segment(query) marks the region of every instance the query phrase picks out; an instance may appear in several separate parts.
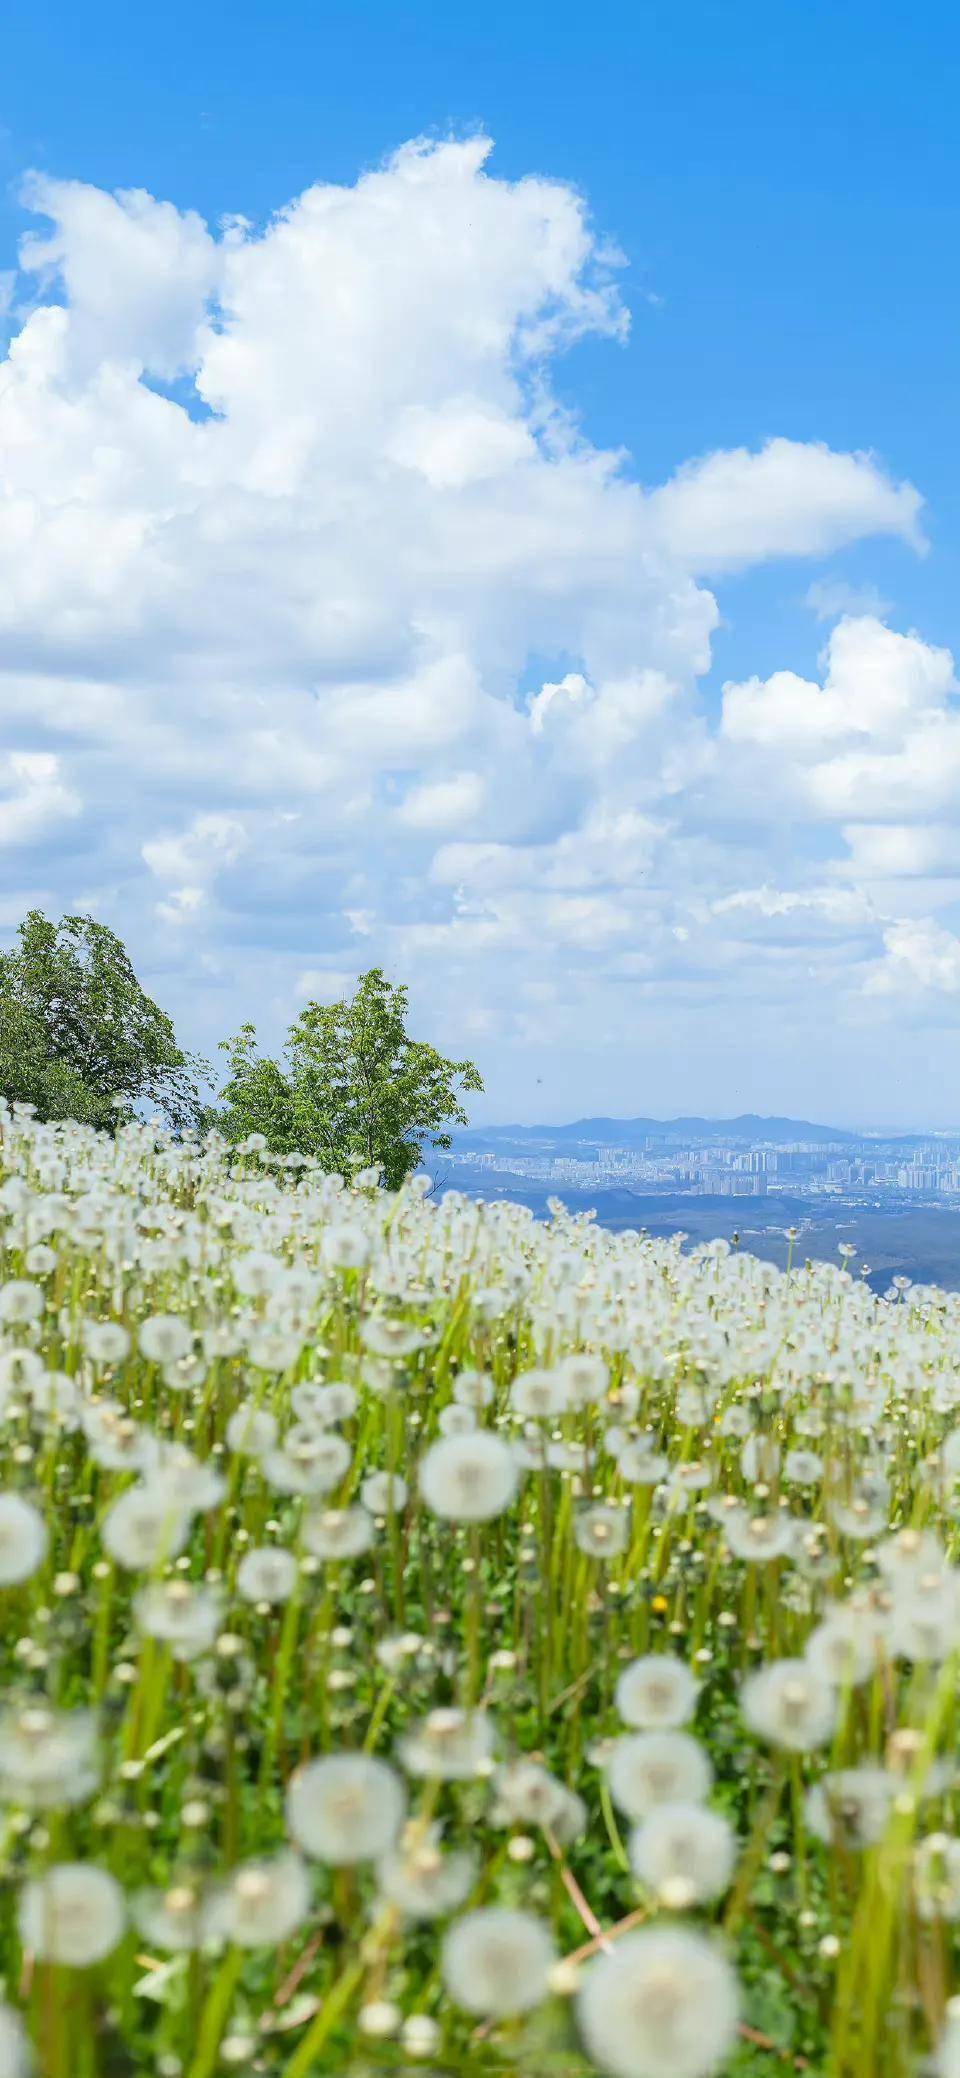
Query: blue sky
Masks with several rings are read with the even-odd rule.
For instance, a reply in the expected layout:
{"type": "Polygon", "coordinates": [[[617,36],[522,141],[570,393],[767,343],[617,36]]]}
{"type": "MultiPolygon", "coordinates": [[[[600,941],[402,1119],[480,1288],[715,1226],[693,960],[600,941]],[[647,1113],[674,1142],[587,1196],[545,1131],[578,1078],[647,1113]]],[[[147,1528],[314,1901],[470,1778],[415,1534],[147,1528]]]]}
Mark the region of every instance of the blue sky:
{"type": "MultiPolygon", "coordinates": [[[[626,450],[623,479],[651,491],[700,458],[784,443],[781,500],[810,504],[805,525],[766,548],[766,498],[725,477],[708,515],[663,505],[670,567],[716,607],[685,604],[683,656],[661,638],[671,575],[637,599],[631,556],[649,553],[608,493],[569,515],[571,541],[516,548],[542,564],[516,581],[506,552],[484,611],[498,639],[476,635],[477,566],[455,559],[438,596],[392,595],[380,565],[333,569],[309,484],[289,525],[316,548],[290,599],[315,584],[354,626],[359,593],[384,599],[337,678],[307,645],[271,670],[270,625],[290,569],[269,576],[246,512],[218,598],[253,614],[271,733],[315,776],[303,799],[280,754],[270,798],[215,748],[248,727],[230,664],[197,617],[160,609],[135,557],[171,510],[153,432],[119,414],[118,449],[137,496],[109,515],[99,490],[54,591],[64,622],[54,641],[29,602],[0,623],[8,753],[4,920],[24,897],[88,902],[119,925],[190,1036],[209,1046],[254,996],[268,1030],[280,1029],[310,977],[349,978],[367,954],[410,976],[420,1015],[487,1068],[487,1115],[605,1109],[815,1108],[874,1121],[960,1117],[960,845],[954,846],[952,682],[928,657],[960,649],[956,416],[958,179],[952,142],[960,34],[947,9],[721,6],[440,8],[164,8],[162,19],[114,7],[19,9],[5,28],[0,271],[39,222],[20,197],[24,172],[38,169],[55,249],[11,286],[13,338],[41,305],[68,310],[74,336],[66,364],[11,408],[5,435],[21,458],[29,420],[32,470],[14,489],[44,503],[53,532],[36,536],[32,564],[56,573],[66,507],[76,511],[118,418],[102,389],[106,368],[196,413],[201,346],[169,344],[184,255],[140,239],[158,293],[120,307],[119,278],[140,268],[78,192],[140,189],[211,226],[241,214],[256,245],[276,212],[319,181],[348,189],[410,139],[493,138],[494,154],[472,177],[516,198],[531,175],[583,197],[602,274],[606,240],[623,256],[613,278],[630,327],[571,318],[566,276],[564,338],[525,363],[518,403],[514,339],[483,396],[543,444],[563,421],[594,451],[626,450]],[[495,715],[426,725],[409,671],[409,634],[441,611],[495,715]],[[595,590],[570,614],[512,609],[511,590],[553,593],[581,526],[583,561],[602,553],[603,634],[595,590]],[[342,688],[379,670],[392,707],[384,760],[362,773],[343,749],[386,711],[350,722],[342,688]],[[540,683],[584,681],[547,702],[523,752],[500,731],[500,706],[525,711],[540,683]],[[837,456],[872,455],[873,479],[803,481],[791,473],[825,448],[837,456]],[[611,693],[629,667],[676,676],[658,709],[611,693]],[[573,778],[620,729],[630,741],[584,793],[573,778]],[[154,752],[177,683],[183,693],[181,751],[154,752]],[[190,684],[209,686],[214,735],[192,728],[190,684]],[[530,752],[526,822],[503,775],[530,752]],[[123,599],[105,600],[103,572],[123,538],[123,599]],[[733,559],[724,548],[726,497],[750,539],[733,559]],[[833,703],[819,658],[840,620],[833,703]],[[50,394],[77,403],[67,449],[50,394]],[[407,700],[413,720],[409,756],[390,733],[407,700]],[[767,693],[730,699],[725,730],[721,688],[758,681],[767,693]],[[919,519],[896,494],[906,484],[923,497],[919,519]]],[[[431,484],[436,510],[397,505],[397,528],[447,540],[467,492],[408,451],[414,421],[480,392],[474,341],[464,366],[425,312],[402,397],[378,367],[370,433],[431,484]],[[378,416],[384,395],[405,416],[402,438],[378,416]]],[[[513,231],[492,212],[470,278],[497,277],[475,323],[521,323],[522,271],[543,257],[518,244],[511,319],[490,254],[513,231]]],[[[449,237],[454,255],[476,225],[467,199],[463,219],[410,215],[409,299],[445,294],[438,274],[417,275],[424,237],[449,237]]],[[[335,443],[323,459],[353,510],[381,459],[335,443]]],[[[259,346],[224,416],[245,421],[272,381],[259,346]]],[[[266,262],[245,290],[248,346],[276,289],[266,262]]],[[[319,439],[323,386],[304,389],[290,441],[319,439]]],[[[192,243],[198,298],[222,310],[220,276],[192,243]]],[[[302,290],[285,278],[277,335],[297,327],[302,290]]],[[[223,515],[252,492],[233,464],[223,515]]],[[[202,585],[195,543],[174,586],[202,585]]],[[[366,421],[367,403],[354,385],[343,409],[366,421]]],[[[374,313],[370,364],[387,343],[374,313]]]]}
{"type": "MultiPolygon", "coordinates": [[[[844,449],[871,448],[924,489],[935,556],[915,563],[883,544],[849,551],[842,566],[854,582],[873,582],[935,641],[960,647],[960,590],[943,573],[960,542],[960,483],[950,429],[956,418],[960,204],[955,138],[960,32],[952,10],[847,4],[769,5],[486,5],[482,10],[420,5],[198,7],[174,0],[157,20],[123,5],[21,7],[4,33],[2,250],[9,253],[24,225],[16,185],[30,166],[109,188],[142,186],[212,220],[236,210],[261,220],[316,179],[349,182],[409,137],[488,130],[502,178],[540,172],[575,183],[627,261],[621,289],[634,321],[626,353],[589,341],[572,352],[556,383],[598,444],[628,447],[644,480],[660,480],[691,455],[783,434],[844,449]]],[[[819,633],[802,606],[806,574],[793,568],[744,582],[724,604],[728,625],[717,652],[722,670],[772,670],[781,660],[785,615],[798,664],[813,666],[819,633]]]]}

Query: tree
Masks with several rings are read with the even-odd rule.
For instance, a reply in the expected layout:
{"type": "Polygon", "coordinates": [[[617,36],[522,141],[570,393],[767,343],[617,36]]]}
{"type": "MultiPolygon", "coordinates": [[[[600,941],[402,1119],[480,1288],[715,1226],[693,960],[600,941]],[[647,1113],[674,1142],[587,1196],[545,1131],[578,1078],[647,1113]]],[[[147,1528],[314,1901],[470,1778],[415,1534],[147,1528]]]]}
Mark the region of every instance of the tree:
{"type": "Polygon", "coordinates": [[[397,1188],[419,1163],[427,1140],[435,1150],[450,1147],[449,1123],[467,1124],[460,1092],[483,1090],[480,1076],[473,1062],[447,1060],[429,1044],[411,1039],[406,1029],[408,990],[389,982],[378,967],[361,976],[353,998],[326,1005],[310,1002],[289,1030],[281,1063],[259,1055],[252,1023],[222,1047],[230,1056],[231,1076],[223,1092],[226,1108],[215,1121],[231,1142],[262,1133],[273,1152],[315,1154],[327,1169],[349,1177],[357,1168],[378,1167],[388,1188],[397,1188]]]}
{"type": "Polygon", "coordinates": [[[171,1020],[142,990],[121,940],[105,925],[86,916],[66,916],[56,925],[34,909],[23,919],[14,949],[0,955],[0,1090],[8,1102],[31,1102],[41,1120],[72,1118],[111,1131],[144,1102],[159,1109],[177,1131],[196,1122],[201,1107],[194,1077],[202,1066],[178,1046],[171,1020]]]}

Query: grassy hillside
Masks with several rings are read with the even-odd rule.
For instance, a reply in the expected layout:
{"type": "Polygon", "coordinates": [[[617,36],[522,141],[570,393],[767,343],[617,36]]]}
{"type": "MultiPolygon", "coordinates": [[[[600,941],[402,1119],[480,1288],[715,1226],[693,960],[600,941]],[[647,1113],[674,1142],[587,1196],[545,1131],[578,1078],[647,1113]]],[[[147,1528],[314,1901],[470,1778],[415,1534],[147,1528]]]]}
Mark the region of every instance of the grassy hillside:
{"type": "Polygon", "coordinates": [[[958,1754],[960,1301],[933,1289],[884,1301],[835,1261],[785,1273],[751,1255],[604,1229],[568,1213],[542,1223],[521,1205],[355,1187],[249,1147],[170,1146],[139,1126],[110,1138],[17,1115],[2,1122],[0,1665],[2,2078],[214,2078],[214,2074],[512,2073],[512,2078],[759,2078],[784,2068],[860,2078],[957,2073],[958,1754]]]}

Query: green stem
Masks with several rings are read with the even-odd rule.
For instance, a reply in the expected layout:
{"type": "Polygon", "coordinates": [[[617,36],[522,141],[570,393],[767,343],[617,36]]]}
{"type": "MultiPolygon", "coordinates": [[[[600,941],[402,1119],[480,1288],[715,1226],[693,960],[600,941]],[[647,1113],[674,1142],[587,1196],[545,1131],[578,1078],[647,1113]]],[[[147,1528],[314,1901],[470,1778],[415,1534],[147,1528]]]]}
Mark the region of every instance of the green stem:
{"type": "Polygon", "coordinates": [[[243,1952],[238,1948],[232,1947],[226,1952],[201,2013],[196,2054],[188,2072],[188,2078],[209,2078],[214,2069],[224,2028],[232,1999],[243,1964],[243,1952]]]}
{"type": "MultiPolygon", "coordinates": [[[[341,2017],[363,1980],[365,1965],[356,1960],[345,1971],[332,1988],[303,2039],[284,2069],[283,2078],[307,2078],[331,2031],[341,2017]]],[[[191,2073],[189,2078],[198,2078],[198,2074],[191,2073]]]]}

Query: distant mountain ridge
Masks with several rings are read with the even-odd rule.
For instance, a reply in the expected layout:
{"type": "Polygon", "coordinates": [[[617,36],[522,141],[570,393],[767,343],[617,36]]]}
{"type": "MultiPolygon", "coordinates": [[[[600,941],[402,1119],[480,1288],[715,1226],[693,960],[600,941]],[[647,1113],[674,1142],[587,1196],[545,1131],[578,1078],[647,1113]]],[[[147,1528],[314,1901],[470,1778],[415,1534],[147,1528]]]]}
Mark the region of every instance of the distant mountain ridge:
{"type": "Polygon", "coordinates": [[[467,1146],[487,1151],[569,1145],[637,1147],[647,1140],[700,1144],[710,1141],[788,1145],[794,1142],[813,1142],[819,1145],[843,1145],[859,1141],[863,1136],[849,1130],[796,1119],[747,1113],[724,1120],[689,1115],[670,1119],[589,1117],[563,1124],[507,1125],[459,1129],[453,1140],[458,1149],[467,1146]]]}

